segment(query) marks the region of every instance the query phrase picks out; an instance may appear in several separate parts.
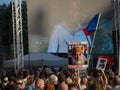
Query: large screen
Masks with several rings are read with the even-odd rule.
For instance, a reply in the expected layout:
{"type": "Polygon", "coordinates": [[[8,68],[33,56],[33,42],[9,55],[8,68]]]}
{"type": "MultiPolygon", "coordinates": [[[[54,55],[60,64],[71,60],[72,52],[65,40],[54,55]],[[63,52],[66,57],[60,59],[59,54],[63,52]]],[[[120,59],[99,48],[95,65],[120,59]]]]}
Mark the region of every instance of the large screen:
{"type": "Polygon", "coordinates": [[[112,13],[111,1],[109,0],[26,0],[27,4],[28,25],[29,41],[29,52],[31,53],[35,52],[48,53],[67,53],[68,46],[68,42],[87,41],[88,41],[91,43],[93,42],[93,38],[94,32],[93,34],[86,37],[82,29],[88,24],[92,17],[93,18],[99,11],[101,14],[101,16],[100,21],[98,25],[98,29],[97,29],[94,41],[93,53],[105,53],[109,54],[113,53],[112,33],[112,16],[111,11],[112,13]]]}

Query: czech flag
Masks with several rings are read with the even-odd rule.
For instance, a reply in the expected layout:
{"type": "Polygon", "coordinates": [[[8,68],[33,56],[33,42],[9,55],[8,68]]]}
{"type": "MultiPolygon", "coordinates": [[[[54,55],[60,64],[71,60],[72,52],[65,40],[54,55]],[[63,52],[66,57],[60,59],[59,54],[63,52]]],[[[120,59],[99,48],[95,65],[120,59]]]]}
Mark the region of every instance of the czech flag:
{"type": "Polygon", "coordinates": [[[97,13],[90,21],[86,28],[83,29],[83,30],[85,34],[86,36],[87,34],[87,36],[92,34],[95,30],[97,30],[98,25],[101,14],[102,13],[97,13]]]}

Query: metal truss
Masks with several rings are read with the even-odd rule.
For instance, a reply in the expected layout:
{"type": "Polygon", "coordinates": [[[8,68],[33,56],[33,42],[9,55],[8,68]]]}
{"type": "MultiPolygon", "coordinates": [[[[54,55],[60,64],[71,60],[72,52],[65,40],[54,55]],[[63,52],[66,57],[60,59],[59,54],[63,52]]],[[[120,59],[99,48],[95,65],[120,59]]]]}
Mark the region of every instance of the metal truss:
{"type": "Polygon", "coordinates": [[[117,48],[115,48],[118,64],[119,62],[118,67],[118,73],[120,76],[120,0],[112,0],[113,5],[114,17],[114,24],[113,29],[115,32],[115,42],[116,40],[115,44],[116,46],[115,47],[117,48]]]}
{"type": "Polygon", "coordinates": [[[14,64],[15,71],[20,69],[23,68],[24,68],[24,56],[23,58],[24,55],[23,50],[24,52],[23,45],[23,38],[22,23],[22,17],[21,4],[21,0],[12,0],[12,15],[13,29],[13,42],[14,56],[14,61],[15,59],[14,64]]]}

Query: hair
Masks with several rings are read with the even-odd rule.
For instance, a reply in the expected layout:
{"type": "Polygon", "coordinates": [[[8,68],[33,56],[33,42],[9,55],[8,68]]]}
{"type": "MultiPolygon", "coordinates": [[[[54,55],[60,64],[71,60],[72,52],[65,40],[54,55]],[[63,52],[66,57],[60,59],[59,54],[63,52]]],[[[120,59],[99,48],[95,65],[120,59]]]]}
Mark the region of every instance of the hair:
{"type": "Polygon", "coordinates": [[[58,79],[61,84],[63,81],[65,81],[65,77],[66,78],[64,73],[62,72],[58,75],[58,79]]]}
{"type": "Polygon", "coordinates": [[[120,85],[120,77],[119,76],[115,76],[112,81],[113,81],[113,86],[120,85]]]}
{"type": "Polygon", "coordinates": [[[77,52],[78,52],[84,53],[84,46],[75,46],[73,49],[73,55],[77,52]]]}
{"type": "Polygon", "coordinates": [[[58,77],[56,75],[52,74],[51,76],[50,74],[49,80],[51,83],[55,83],[58,82],[58,77]]]}
{"type": "Polygon", "coordinates": [[[96,90],[104,90],[105,84],[104,79],[103,81],[103,77],[99,76],[94,79],[96,79],[95,84],[96,86],[96,90]]]}
{"type": "Polygon", "coordinates": [[[15,83],[16,80],[14,76],[10,76],[9,79],[10,83],[13,82],[15,83]]]}
{"type": "Polygon", "coordinates": [[[39,78],[35,80],[35,86],[37,86],[38,82],[42,81],[40,80],[46,81],[42,78],[39,78]]]}
{"type": "Polygon", "coordinates": [[[23,71],[23,77],[26,78],[29,74],[29,72],[27,71],[23,71]]]}
{"type": "Polygon", "coordinates": [[[81,82],[81,84],[85,84],[85,86],[88,82],[88,81],[87,77],[82,77],[81,82]]]}
{"type": "Polygon", "coordinates": [[[35,80],[33,76],[30,76],[27,80],[27,85],[31,85],[34,81],[35,80]]]}

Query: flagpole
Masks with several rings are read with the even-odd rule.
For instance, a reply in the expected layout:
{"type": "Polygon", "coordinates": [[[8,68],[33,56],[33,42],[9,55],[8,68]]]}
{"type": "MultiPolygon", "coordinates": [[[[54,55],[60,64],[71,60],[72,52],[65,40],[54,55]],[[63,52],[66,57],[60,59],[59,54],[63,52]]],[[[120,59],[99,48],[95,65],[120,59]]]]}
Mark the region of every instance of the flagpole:
{"type": "Polygon", "coordinates": [[[96,33],[97,29],[94,33],[93,40],[92,38],[92,43],[90,49],[90,55],[92,52],[92,48],[94,44],[96,33]]]}
{"type": "MultiPolygon", "coordinates": [[[[92,51],[93,49],[93,47],[96,35],[96,31],[95,30],[92,41],[90,48],[88,59],[88,66],[90,61],[92,51]]],[[[93,67],[93,60],[91,60],[92,62],[92,69],[93,67]]]]}
{"type": "MultiPolygon", "coordinates": [[[[92,50],[94,43],[96,34],[97,28],[98,30],[98,25],[101,15],[101,13],[98,14],[100,14],[98,18],[98,22],[96,26],[96,31],[95,29],[94,35],[92,40],[92,44],[91,44],[89,53],[88,60],[88,64],[89,66],[89,62],[91,57],[92,50]]],[[[92,61],[92,69],[93,67],[93,59],[92,61]]]]}
{"type": "MultiPolygon", "coordinates": [[[[88,66],[90,61],[92,51],[93,49],[93,47],[96,35],[96,31],[95,30],[92,41],[89,52],[88,61],[88,66]]],[[[91,60],[92,62],[92,69],[93,67],[93,60],[91,60]]]]}

